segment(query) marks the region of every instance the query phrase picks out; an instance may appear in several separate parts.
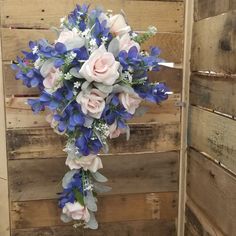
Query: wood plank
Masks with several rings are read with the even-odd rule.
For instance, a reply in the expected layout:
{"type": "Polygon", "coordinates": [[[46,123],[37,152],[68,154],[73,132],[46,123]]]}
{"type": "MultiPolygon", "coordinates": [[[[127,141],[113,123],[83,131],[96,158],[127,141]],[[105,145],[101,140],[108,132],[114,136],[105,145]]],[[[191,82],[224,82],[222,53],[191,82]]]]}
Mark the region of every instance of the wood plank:
{"type": "Polygon", "coordinates": [[[214,16],[224,13],[230,10],[236,9],[236,5],[234,5],[235,0],[196,0],[195,3],[195,21],[214,16]]]}
{"type": "MultiPolygon", "coordinates": [[[[11,97],[12,95],[19,96],[31,96],[38,95],[38,90],[34,88],[30,88],[30,89],[26,87],[22,84],[22,81],[16,80],[15,79],[15,71],[13,71],[8,63],[3,65],[3,69],[5,86],[5,94],[7,97],[11,97]]],[[[172,91],[176,93],[180,93],[182,86],[182,70],[180,69],[176,69],[164,67],[163,66],[159,72],[152,72],[149,74],[151,82],[152,81],[154,81],[165,82],[166,84],[171,90],[172,91]]]]}
{"type": "Polygon", "coordinates": [[[212,224],[211,219],[207,218],[205,215],[196,205],[190,198],[187,199],[186,208],[186,228],[185,235],[188,236],[200,236],[204,235],[207,236],[224,236],[220,230],[219,231],[218,227],[212,224]]]}
{"type": "Polygon", "coordinates": [[[236,77],[226,77],[206,76],[199,74],[192,74],[191,80],[190,93],[190,100],[191,104],[200,106],[227,114],[234,116],[236,116],[236,77]]]}
{"type": "Polygon", "coordinates": [[[193,24],[194,4],[194,0],[185,1],[184,34],[184,39],[183,62],[183,78],[182,97],[181,101],[183,105],[181,111],[181,127],[180,131],[181,135],[180,146],[180,153],[179,176],[178,210],[177,227],[177,236],[183,236],[185,231],[185,207],[186,197],[187,163],[187,157],[188,139],[187,135],[188,129],[189,107],[189,94],[190,80],[191,70],[190,66],[191,56],[192,31],[193,24]]]}
{"type": "MultiPolygon", "coordinates": [[[[44,126],[49,127],[49,123],[45,119],[47,112],[43,112],[39,114],[34,114],[32,111],[30,106],[26,104],[29,97],[15,97],[13,98],[6,98],[6,114],[7,128],[9,129],[13,128],[34,127],[40,127],[44,126]]],[[[145,115],[133,118],[129,123],[137,123],[141,124],[150,123],[167,123],[176,122],[180,121],[180,108],[175,105],[180,101],[180,94],[175,94],[170,96],[170,98],[159,105],[151,103],[143,102],[143,106],[147,107],[149,111],[145,115]]]]}
{"type": "Polygon", "coordinates": [[[48,236],[83,236],[81,235],[88,236],[122,236],[126,235],[133,236],[142,236],[146,235],[150,236],[154,236],[157,234],[163,236],[175,236],[175,225],[174,221],[166,220],[148,220],[142,221],[137,221],[120,222],[108,223],[104,223],[100,224],[98,230],[81,230],[77,229],[77,230],[70,226],[46,227],[42,228],[24,229],[16,229],[12,231],[12,236],[43,236],[41,235],[48,236]]]}
{"type": "MultiPolygon", "coordinates": [[[[137,1],[109,0],[97,0],[93,2],[92,6],[100,5],[107,9],[111,9],[115,12],[118,12],[124,8],[129,20],[129,24],[133,27],[134,30],[146,30],[147,27],[155,22],[155,24],[161,32],[182,32],[183,28],[183,3],[179,2],[142,1],[136,2],[137,1]],[[147,12],[149,16],[143,18],[139,16],[147,16],[147,12]]],[[[47,0],[36,0],[32,2],[28,2],[27,0],[11,0],[7,1],[3,1],[2,12],[2,23],[3,27],[15,27],[38,28],[48,28],[52,26],[58,26],[60,17],[68,14],[73,8],[76,3],[72,0],[61,0],[59,5],[56,1],[49,4],[47,0]],[[55,11],[55,6],[57,6],[57,11],[55,11]]],[[[91,1],[76,1],[78,3],[91,3],[91,1]]]]}
{"type": "MultiPolygon", "coordinates": [[[[5,28],[2,30],[3,40],[2,44],[3,46],[3,61],[11,60],[15,60],[16,55],[21,55],[21,50],[28,50],[28,43],[31,39],[33,41],[38,39],[45,38],[52,42],[56,39],[56,34],[49,30],[24,29],[11,29],[5,28]]],[[[143,49],[149,49],[150,46],[155,45],[161,48],[162,53],[161,56],[165,60],[177,63],[181,63],[182,53],[182,47],[183,35],[180,33],[159,33],[154,37],[149,40],[143,45],[143,49]]]]}
{"type": "MultiPolygon", "coordinates": [[[[169,152],[165,153],[116,155],[103,156],[102,160],[104,168],[100,172],[109,178],[107,185],[111,186],[112,190],[106,194],[119,194],[151,192],[160,192],[177,191],[178,179],[178,152],[169,152]]],[[[61,192],[61,180],[68,169],[65,165],[65,158],[53,158],[51,159],[45,159],[13,160],[9,161],[9,179],[10,197],[12,201],[23,201],[30,200],[51,199],[57,197],[57,193],[61,192]]]]}
{"type": "Polygon", "coordinates": [[[236,54],[236,41],[235,39],[236,35],[235,26],[236,15],[236,11],[232,11],[225,14],[220,15],[199,21],[194,24],[193,31],[192,56],[192,71],[211,71],[219,73],[223,73],[236,74],[236,66],[235,62],[236,54]]]}
{"type": "MultiPolygon", "coordinates": [[[[167,220],[174,220],[177,212],[176,197],[176,192],[170,192],[168,193],[158,193],[138,194],[103,196],[98,197],[98,207],[97,218],[100,223],[135,220],[150,220],[154,219],[167,220]]],[[[65,225],[65,224],[61,222],[60,217],[61,210],[58,208],[56,200],[40,200],[38,201],[12,202],[11,211],[12,216],[11,221],[12,225],[12,229],[19,229],[56,226],[65,225]]]]}
{"type": "Polygon", "coordinates": [[[191,107],[190,115],[189,134],[189,145],[202,152],[206,153],[227,167],[227,168],[236,173],[236,158],[235,160],[236,152],[236,148],[235,144],[236,138],[236,121],[222,116],[196,107],[191,107]]]}
{"type": "MultiPolygon", "coordinates": [[[[174,123],[170,124],[153,124],[141,125],[131,124],[131,136],[129,141],[126,141],[125,135],[122,135],[118,138],[110,140],[109,143],[110,150],[108,154],[149,152],[157,152],[177,150],[179,149],[179,123],[174,123]]],[[[9,159],[39,158],[56,157],[61,157],[66,154],[62,151],[65,145],[65,141],[64,137],[57,134],[50,128],[33,128],[29,129],[23,128],[25,129],[7,130],[7,139],[8,155],[9,159]]]]}
{"type": "Polygon", "coordinates": [[[3,78],[2,59],[2,49],[1,45],[2,39],[1,30],[0,32],[0,136],[1,140],[0,145],[0,150],[1,154],[0,159],[0,207],[0,235],[3,236],[9,236],[10,234],[9,210],[8,188],[8,181],[7,164],[7,160],[6,139],[6,125],[5,114],[4,93],[4,82],[3,78]]]}
{"type": "Polygon", "coordinates": [[[193,201],[205,214],[207,218],[211,220],[214,225],[218,226],[221,231],[226,235],[235,235],[236,233],[235,216],[236,218],[236,178],[228,172],[218,165],[212,161],[208,159],[201,154],[191,149],[189,153],[188,174],[188,181],[187,192],[189,196],[193,201]]]}

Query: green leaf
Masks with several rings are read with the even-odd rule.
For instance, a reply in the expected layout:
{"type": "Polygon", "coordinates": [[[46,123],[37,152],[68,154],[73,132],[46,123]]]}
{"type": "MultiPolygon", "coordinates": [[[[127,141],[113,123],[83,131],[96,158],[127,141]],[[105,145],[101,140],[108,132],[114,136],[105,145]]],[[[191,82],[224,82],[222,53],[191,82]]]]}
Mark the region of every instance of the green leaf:
{"type": "Polygon", "coordinates": [[[80,193],[78,189],[73,189],[73,192],[77,201],[82,205],[84,206],[85,204],[84,203],[84,199],[82,193],[81,195],[81,191],[80,193]]]}

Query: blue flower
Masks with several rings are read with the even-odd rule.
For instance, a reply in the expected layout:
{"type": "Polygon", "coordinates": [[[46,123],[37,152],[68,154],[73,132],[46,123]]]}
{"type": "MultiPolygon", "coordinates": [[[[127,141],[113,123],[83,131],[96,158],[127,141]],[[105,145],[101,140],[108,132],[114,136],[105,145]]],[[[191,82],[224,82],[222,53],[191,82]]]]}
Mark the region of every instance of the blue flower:
{"type": "Polygon", "coordinates": [[[140,97],[148,101],[158,103],[167,99],[168,97],[168,92],[170,91],[166,86],[164,83],[149,84],[147,81],[145,84],[137,86],[134,88],[137,93],[138,93],[140,97]]]}
{"type": "Polygon", "coordinates": [[[120,102],[118,97],[119,96],[115,95],[114,96],[109,104],[106,104],[105,108],[103,112],[102,117],[106,122],[109,125],[113,124],[116,120],[118,122],[118,126],[121,128],[124,128],[126,121],[132,118],[132,114],[128,113],[120,102]]]}
{"type": "Polygon", "coordinates": [[[100,23],[100,22],[97,17],[95,20],[95,26],[93,32],[93,36],[96,40],[97,45],[100,46],[102,42],[102,37],[108,38],[107,39],[108,41],[112,39],[112,36],[110,32],[109,33],[109,28],[105,27],[107,26],[107,22],[108,21],[104,20],[100,23]]]}
{"type": "Polygon", "coordinates": [[[89,5],[83,4],[82,6],[78,5],[76,5],[76,8],[70,13],[68,17],[69,25],[72,28],[77,27],[82,31],[84,31],[86,28],[86,23],[85,21],[87,16],[89,5]]]}
{"type": "Polygon", "coordinates": [[[90,154],[91,153],[96,154],[100,151],[103,146],[99,139],[97,138],[96,137],[91,128],[81,127],[80,130],[80,136],[76,139],[75,146],[79,148],[79,152],[83,155],[86,156],[90,154]]]}
{"type": "Polygon", "coordinates": [[[58,204],[60,208],[62,208],[64,207],[66,203],[71,202],[69,203],[74,203],[76,199],[75,192],[75,190],[80,192],[82,195],[83,196],[85,194],[83,190],[83,186],[82,175],[81,171],[77,171],[74,175],[71,181],[65,190],[64,188],[62,193],[60,193],[59,203],[58,204]]]}

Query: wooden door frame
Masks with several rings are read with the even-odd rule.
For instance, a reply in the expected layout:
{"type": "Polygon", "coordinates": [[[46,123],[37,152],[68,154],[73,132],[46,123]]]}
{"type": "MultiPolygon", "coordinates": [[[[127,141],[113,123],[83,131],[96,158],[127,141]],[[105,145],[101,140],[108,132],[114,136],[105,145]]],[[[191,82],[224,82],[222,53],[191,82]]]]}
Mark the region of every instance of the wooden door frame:
{"type": "Polygon", "coordinates": [[[183,73],[182,96],[182,100],[181,123],[181,136],[180,149],[179,172],[179,187],[178,208],[177,231],[177,236],[184,236],[185,224],[185,216],[186,194],[186,187],[187,165],[187,150],[188,146],[187,139],[188,124],[189,102],[190,76],[191,74],[190,64],[191,54],[192,32],[194,18],[194,0],[185,0],[184,3],[185,3],[184,32],[184,40],[183,63],[183,73]]]}
{"type": "MultiPolygon", "coordinates": [[[[0,235],[3,236],[10,236],[10,224],[9,199],[9,195],[8,190],[9,192],[8,183],[7,153],[6,142],[6,126],[5,107],[4,86],[3,76],[2,63],[2,40],[1,27],[0,29],[0,139],[1,137],[0,146],[0,235]]],[[[1,2],[0,5],[1,7],[1,2]]]]}

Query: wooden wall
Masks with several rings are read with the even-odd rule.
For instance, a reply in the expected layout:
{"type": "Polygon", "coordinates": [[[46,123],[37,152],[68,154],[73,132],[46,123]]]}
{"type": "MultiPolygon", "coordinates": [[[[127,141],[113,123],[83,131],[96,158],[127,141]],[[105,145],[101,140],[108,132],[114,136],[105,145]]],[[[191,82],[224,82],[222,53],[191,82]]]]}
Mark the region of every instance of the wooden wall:
{"type": "Polygon", "coordinates": [[[219,235],[232,236],[236,235],[236,226],[235,222],[236,216],[236,127],[236,45],[236,1],[232,0],[195,0],[195,21],[193,27],[193,33],[191,67],[192,71],[190,86],[190,104],[189,131],[188,172],[187,181],[187,194],[188,198],[186,212],[186,236],[219,235]]]}
{"type": "MultiPolygon", "coordinates": [[[[35,116],[25,104],[26,98],[38,96],[37,90],[24,88],[20,81],[14,81],[14,74],[10,68],[10,63],[20,51],[26,48],[28,40],[45,37],[53,41],[54,35],[48,29],[53,25],[58,25],[59,18],[71,11],[76,3],[76,0],[1,0],[1,27],[3,68],[7,133],[7,146],[10,206],[11,236],[38,236],[43,235],[52,236],[85,235],[96,236],[111,235],[121,236],[125,235],[138,236],[153,235],[168,236],[175,235],[175,222],[177,215],[178,164],[180,141],[180,109],[175,105],[181,99],[182,70],[163,68],[160,73],[151,75],[153,80],[165,81],[174,93],[169,100],[159,106],[150,105],[150,112],[143,117],[132,120],[131,124],[131,141],[126,142],[124,136],[111,142],[110,155],[103,157],[104,167],[103,173],[111,179],[109,183],[113,190],[105,195],[99,196],[99,211],[97,215],[100,223],[100,230],[94,231],[77,232],[70,226],[64,224],[59,220],[60,211],[57,207],[57,194],[60,190],[60,181],[66,171],[65,163],[65,155],[62,151],[64,144],[64,140],[52,131],[48,126],[43,115],[35,116]]],[[[122,8],[128,14],[130,24],[138,31],[144,30],[150,25],[158,26],[159,34],[144,45],[145,49],[151,44],[159,45],[162,50],[162,57],[167,60],[181,65],[182,57],[184,5],[182,1],[171,1],[92,0],[93,5],[99,4],[116,11],[122,8]]],[[[0,236],[7,236],[7,231],[0,236]]],[[[77,1],[81,3],[85,1],[77,1]]]]}

